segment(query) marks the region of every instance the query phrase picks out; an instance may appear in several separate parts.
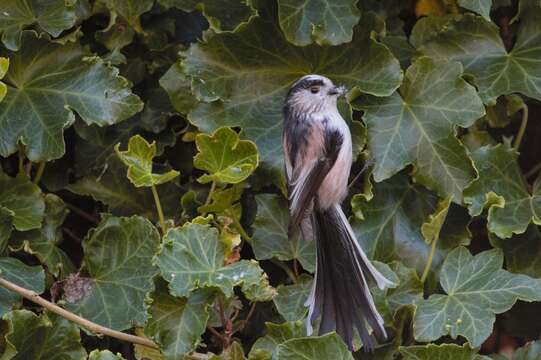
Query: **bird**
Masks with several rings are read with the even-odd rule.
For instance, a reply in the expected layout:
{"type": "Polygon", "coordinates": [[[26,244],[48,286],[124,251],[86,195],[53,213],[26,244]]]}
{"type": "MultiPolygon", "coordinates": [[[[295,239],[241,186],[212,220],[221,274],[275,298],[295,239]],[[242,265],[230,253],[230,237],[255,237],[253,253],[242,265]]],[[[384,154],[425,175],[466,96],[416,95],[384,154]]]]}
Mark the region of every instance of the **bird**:
{"type": "Polygon", "coordinates": [[[329,78],[319,75],[311,74],[302,77],[292,84],[287,93],[283,108],[282,143],[288,196],[289,214],[288,233],[291,239],[298,231],[307,240],[313,240],[316,244],[316,263],[314,279],[310,293],[305,305],[308,309],[308,316],[306,320],[307,334],[312,335],[314,322],[320,315],[319,336],[335,330],[342,338],[350,350],[353,350],[353,332],[356,327],[365,351],[373,351],[377,344],[388,340],[383,320],[376,308],[367,283],[373,282],[381,289],[394,286],[372,264],[358,243],[341,205],[348,192],[348,179],[352,162],[352,145],[351,134],[347,124],[338,111],[336,100],[347,92],[344,87],[336,86],[329,78]]]}

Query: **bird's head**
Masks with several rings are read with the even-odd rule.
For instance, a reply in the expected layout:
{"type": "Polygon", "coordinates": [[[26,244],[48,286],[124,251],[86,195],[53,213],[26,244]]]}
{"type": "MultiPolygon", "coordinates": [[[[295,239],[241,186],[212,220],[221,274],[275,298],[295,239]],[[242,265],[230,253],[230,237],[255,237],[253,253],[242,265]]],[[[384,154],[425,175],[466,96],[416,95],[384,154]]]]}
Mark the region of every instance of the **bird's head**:
{"type": "Polygon", "coordinates": [[[312,74],[304,76],[295,82],[290,88],[287,94],[286,101],[286,106],[297,111],[308,113],[318,112],[336,109],[336,104],[337,98],[346,93],[346,88],[339,86],[335,86],[331,80],[324,76],[312,74]]]}

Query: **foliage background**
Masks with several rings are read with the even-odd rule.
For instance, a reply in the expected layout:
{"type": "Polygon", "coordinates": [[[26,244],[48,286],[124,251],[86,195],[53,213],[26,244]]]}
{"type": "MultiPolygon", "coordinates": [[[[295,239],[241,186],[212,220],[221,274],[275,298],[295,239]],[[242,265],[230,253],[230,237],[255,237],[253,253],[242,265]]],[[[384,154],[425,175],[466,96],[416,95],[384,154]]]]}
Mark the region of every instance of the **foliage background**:
{"type": "Polygon", "coordinates": [[[160,351],[92,334],[4,289],[0,289],[1,359],[300,359],[541,359],[541,239],[541,125],[541,2],[537,0],[424,0],[412,1],[374,0],[3,0],[0,5],[0,134],[0,276],[101,325],[153,339],[160,351]],[[352,355],[335,334],[305,338],[303,304],[310,287],[314,265],[314,244],[287,238],[287,212],[280,156],[281,106],[286,90],[295,79],[310,72],[325,75],[351,90],[339,107],[354,133],[354,163],[351,179],[351,197],[344,203],[362,247],[397,287],[373,293],[392,337],[371,355],[359,351],[352,355]],[[368,160],[369,170],[358,176],[368,160]]]}

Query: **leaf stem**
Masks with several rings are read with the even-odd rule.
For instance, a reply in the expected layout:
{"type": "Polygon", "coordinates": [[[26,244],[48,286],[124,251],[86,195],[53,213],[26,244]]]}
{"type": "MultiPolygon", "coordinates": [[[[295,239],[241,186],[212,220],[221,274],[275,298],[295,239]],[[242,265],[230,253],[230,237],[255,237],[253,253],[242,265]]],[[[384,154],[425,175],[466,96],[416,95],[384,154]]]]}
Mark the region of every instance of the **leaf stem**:
{"type": "Polygon", "coordinates": [[[439,236],[437,236],[437,237],[433,239],[431,248],[427,262],[422,275],[421,278],[421,282],[424,284],[428,276],[433,260],[434,254],[435,256],[436,245],[439,238],[439,236]]]}
{"type": "Polygon", "coordinates": [[[159,218],[160,225],[162,232],[162,234],[165,234],[166,230],[166,228],[164,216],[156,186],[152,184],[151,188],[159,218]]]}
{"type": "Polygon", "coordinates": [[[62,308],[57,305],[46,300],[33,291],[27,289],[19,286],[1,277],[0,278],[0,285],[43,307],[44,308],[69,320],[99,336],[104,335],[132,343],[137,344],[156,349],[159,349],[158,345],[150,339],[125,333],[108,328],[97,324],[70,312],[62,308]]]}
{"type": "Polygon", "coordinates": [[[540,169],[541,171],[541,162],[532,167],[525,175],[524,174],[525,178],[529,178],[536,174],[540,169]]]}
{"type": "Polygon", "coordinates": [[[279,260],[273,259],[271,259],[271,262],[282,269],[288,276],[293,282],[293,283],[297,283],[297,279],[293,271],[283,262],[279,260]]]}
{"type": "Polygon", "coordinates": [[[19,143],[18,160],[18,170],[19,174],[23,174],[24,172],[24,157],[25,159],[24,152],[24,145],[23,145],[19,143]]]}
{"type": "Polygon", "coordinates": [[[515,151],[519,151],[520,146],[525,132],[528,121],[528,107],[525,103],[522,107],[522,118],[521,125],[517,134],[515,141],[514,146],[515,151]]]}
{"type": "Polygon", "coordinates": [[[69,210],[73,211],[76,214],[90,222],[95,223],[93,224],[97,224],[101,221],[99,219],[83,210],[76,206],[66,202],[65,203],[69,210]]]}
{"type": "Polygon", "coordinates": [[[257,302],[253,302],[249,311],[245,319],[240,322],[236,329],[234,329],[232,335],[239,331],[241,331],[246,325],[252,316],[255,310],[257,302]]]}
{"type": "Polygon", "coordinates": [[[216,187],[216,183],[214,180],[211,185],[210,189],[205,202],[204,205],[205,206],[210,204],[212,197],[214,191],[216,187]]]}
{"type": "Polygon", "coordinates": [[[38,184],[41,179],[44,172],[45,167],[46,163],[47,162],[43,161],[39,163],[33,182],[34,184],[38,184]]]}
{"type": "Polygon", "coordinates": [[[238,231],[242,238],[243,238],[247,241],[250,241],[251,239],[251,238],[247,233],[241,223],[235,219],[233,221],[233,225],[237,231],[238,231]]]}

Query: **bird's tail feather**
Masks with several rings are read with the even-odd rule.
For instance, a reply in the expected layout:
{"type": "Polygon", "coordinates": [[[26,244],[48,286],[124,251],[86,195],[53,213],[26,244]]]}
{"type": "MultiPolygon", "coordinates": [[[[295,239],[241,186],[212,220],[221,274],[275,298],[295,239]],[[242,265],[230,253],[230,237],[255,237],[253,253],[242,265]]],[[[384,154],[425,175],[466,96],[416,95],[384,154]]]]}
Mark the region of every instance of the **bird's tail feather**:
{"type": "Polygon", "coordinates": [[[381,342],[385,341],[387,337],[382,318],[375,307],[367,282],[373,281],[382,289],[392,284],[372,265],[358,244],[350,225],[340,206],[337,205],[325,211],[317,210],[312,214],[312,224],[314,237],[316,241],[317,260],[315,278],[310,295],[305,305],[309,307],[307,325],[309,336],[312,332],[312,322],[321,314],[321,321],[318,334],[322,334],[335,330],[344,340],[350,349],[352,349],[353,327],[357,328],[365,350],[372,350],[376,344],[374,337],[381,342]]]}

